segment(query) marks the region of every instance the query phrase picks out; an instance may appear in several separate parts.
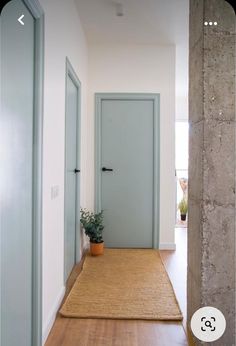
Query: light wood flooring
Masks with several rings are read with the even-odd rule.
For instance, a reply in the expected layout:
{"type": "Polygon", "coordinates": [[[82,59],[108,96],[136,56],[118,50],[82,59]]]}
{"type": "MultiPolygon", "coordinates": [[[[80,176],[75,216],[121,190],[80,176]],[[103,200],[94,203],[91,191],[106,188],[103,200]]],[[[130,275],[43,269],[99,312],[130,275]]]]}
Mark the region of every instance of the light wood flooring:
{"type": "MultiPolygon", "coordinates": [[[[90,319],[64,318],[58,315],[45,345],[48,346],[138,346],[180,346],[193,345],[188,339],[186,333],[186,282],[187,260],[187,228],[176,228],[176,241],[177,247],[176,251],[161,251],[161,256],[172,283],[184,317],[183,323],[179,322],[137,321],[139,320],[118,320],[90,319]]],[[[68,281],[67,290],[67,295],[70,290],[76,278],[81,270],[82,262],[74,268],[68,281]]]]}

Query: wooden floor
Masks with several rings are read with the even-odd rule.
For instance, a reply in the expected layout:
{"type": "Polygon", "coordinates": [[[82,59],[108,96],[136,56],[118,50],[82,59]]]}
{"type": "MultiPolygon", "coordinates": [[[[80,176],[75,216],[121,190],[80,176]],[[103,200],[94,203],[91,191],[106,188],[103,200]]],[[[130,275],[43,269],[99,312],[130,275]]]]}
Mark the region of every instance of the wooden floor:
{"type": "MultiPolygon", "coordinates": [[[[183,324],[179,322],[138,321],[136,320],[115,320],[64,318],[58,315],[45,346],[124,346],[182,346],[191,345],[187,340],[185,328],[186,324],[186,278],[187,256],[187,228],[176,228],[176,235],[177,251],[161,251],[161,255],[167,271],[171,280],[184,317],[183,324]]],[[[68,281],[67,293],[68,293],[81,269],[81,264],[75,267],[68,281]]]]}

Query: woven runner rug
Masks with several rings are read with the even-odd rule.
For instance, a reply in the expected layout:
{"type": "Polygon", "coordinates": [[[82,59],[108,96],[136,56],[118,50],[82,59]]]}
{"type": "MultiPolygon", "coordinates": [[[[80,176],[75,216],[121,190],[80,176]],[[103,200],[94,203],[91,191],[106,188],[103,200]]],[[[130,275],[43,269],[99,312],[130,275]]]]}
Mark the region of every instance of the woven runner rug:
{"type": "Polygon", "coordinates": [[[171,320],[175,321],[182,320],[182,315],[170,281],[159,254],[157,250],[149,249],[105,249],[104,255],[95,257],[87,255],[82,270],[61,309],[60,314],[65,317],[86,318],[130,319],[155,320],[171,320]]]}

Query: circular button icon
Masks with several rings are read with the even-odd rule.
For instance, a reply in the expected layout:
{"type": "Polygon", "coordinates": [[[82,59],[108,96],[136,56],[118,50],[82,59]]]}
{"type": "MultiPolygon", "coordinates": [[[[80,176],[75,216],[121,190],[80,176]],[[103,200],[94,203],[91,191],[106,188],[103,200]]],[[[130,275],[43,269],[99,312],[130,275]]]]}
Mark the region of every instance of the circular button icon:
{"type": "Polygon", "coordinates": [[[216,308],[209,306],[203,307],[197,310],[193,315],[191,319],[191,329],[194,335],[200,340],[206,342],[212,342],[217,340],[223,335],[226,328],[226,321],[224,316],[221,311],[216,308]]]}

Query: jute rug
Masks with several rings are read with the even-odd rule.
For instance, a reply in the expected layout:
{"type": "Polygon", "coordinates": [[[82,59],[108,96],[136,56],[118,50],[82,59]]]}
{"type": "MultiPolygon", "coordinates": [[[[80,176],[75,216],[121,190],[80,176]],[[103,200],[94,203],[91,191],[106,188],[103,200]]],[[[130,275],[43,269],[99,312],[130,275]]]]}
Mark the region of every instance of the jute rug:
{"type": "Polygon", "coordinates": [[[90,318],[131,319],[156,320],[182,320],[182,315],[171,284],[159,254],[157,250],[147,249],[106,249],[103,256],[94,257],[87,255],[81,272],[60,311],[61,315],[67,317],[90,318]]]}

